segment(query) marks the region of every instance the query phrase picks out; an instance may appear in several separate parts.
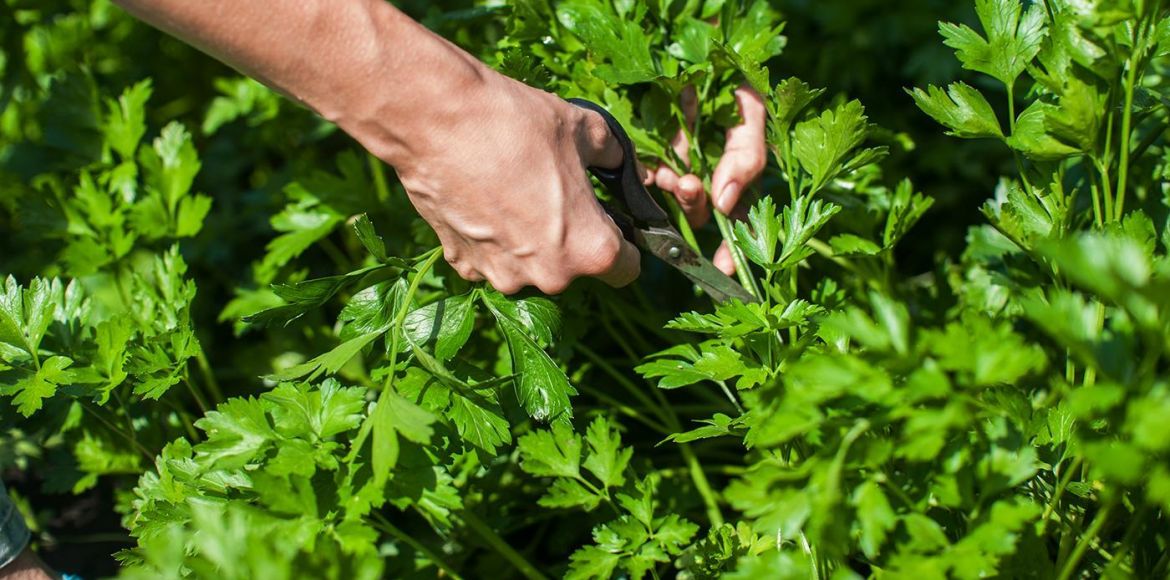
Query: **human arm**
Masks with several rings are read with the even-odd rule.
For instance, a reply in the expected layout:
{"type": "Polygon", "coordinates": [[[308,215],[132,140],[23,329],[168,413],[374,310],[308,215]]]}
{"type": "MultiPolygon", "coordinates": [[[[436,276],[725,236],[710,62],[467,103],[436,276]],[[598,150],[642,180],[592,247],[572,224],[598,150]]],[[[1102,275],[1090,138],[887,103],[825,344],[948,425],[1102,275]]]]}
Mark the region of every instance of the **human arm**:
{"type": "Polygon", "coordinates": [[[562,291],[574,277],[592,275],[619,286],[638,276],[638,250],[625,240],[594,198],[585,167],[619,165],[621,153],[600,117],[497,73],[381,0],[270,0],[246,2],[227,0],[114,0],[134,15],[184,40],[301,103],[335,123],[375,155],[394,167],[417,210],[436,230],[449,263],[467,280],[485,279],[504,293],[533,285],[550,294],[562,291]]]}

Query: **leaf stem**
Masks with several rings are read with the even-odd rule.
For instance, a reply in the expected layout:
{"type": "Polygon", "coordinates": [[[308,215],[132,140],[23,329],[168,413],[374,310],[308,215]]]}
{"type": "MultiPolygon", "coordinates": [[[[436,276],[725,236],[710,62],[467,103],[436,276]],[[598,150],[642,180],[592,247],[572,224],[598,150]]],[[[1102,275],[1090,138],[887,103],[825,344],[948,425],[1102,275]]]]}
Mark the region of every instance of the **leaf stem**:
{"type": "Polygon", "coordinates": [[[462,580],[462,576],[435,552],[415,538],[404,532],[395,526],[381,514],[376,512],[371,514],[376,526],[390,535],[412,547],[454,580],[462,580]]]}
{"type": "Polygon", "coordinates": [[[83,406],[88,411],[108,428],[113,432],[121,436],[133,445],[134,448],[142,454],[148,463],[154,461],[154,454],[152,453],[133,437],[126,433],[103,414],[104,412],[99,406],[91,402],[79,399],[83,406]]]}
{"type": "Polygon", "coordinates": [[[674,423],[670,422],[666,412],[638,387],[639,386],[622,374],[600,355],[588,347],[578,342],[574,344],[573,348],[592,361],[601,370],[612,378],[628,392],[648,409],[654,412],[655,414],[668,429],[675,429],[674,423]]]}
{"type": "Polygon", "coordinates": [[[1057,580],[1070,580],[1089,546],[1095,539],[1103,527],[1111,513],[1114,503],[1110,501],[1097,514],[1084,534],[1078,541],[1072,552],[1062,568],[1057,580]]]}
{"type": "MultiPolygon", "coordinates": [[[[399,339],[402,334],[401,330],[412,301],[424,276],[433,266],[442,253],[442,246],[430,250],[422,256],[423,262],[418,268],[416,274],[403,298],[393,326],[388,330],[391,334],[391,348],[389,365],[387,375],[384,381],[382,391],[379,395],[376,405],[386,404],[387,394],[393,387],[393,383],[396,377],[397,358],[400,347],[399,339]]],[[[376,407],[372,407],[368,413],[358,434],[352,442],[350,451],[344,460],[348,464],[352,464],[372,430],[374,419],[376,415],[376,407]]]]}
{"type": "Polygon", "coordinates": [[[199,347],[195,355],[201,374],[215,404],[222,403],[224,399],[222,391],[215,376],[209,361],[201,342],[199,347]]]}
{"type": "Polygon", "coordinates": [[[752,296],[760,297],[761,293],[751,272],[749,263],[742,251],[735,242],[735,234],[728,217],[716,210],[714,216],[723,239],[727,244],[736,267],[736,274],[741,284],[752,296]]]}
{"type": "Polygon", "coordinates": [[[378,201],[385,204],[390,202],[391,197],[382,161],[372,154],[367,153],[367,158],[370,170],[373,180],[378,201]]]}
{"type": "Polygon", "coordinates": [[[547,577],[538,570],[526,559],[492,529],[481,520],[470,509],[466,509],[459,514],[464,523],[501,556],[514,566],[524,577],[530,580],[547,580],[547,577]]]}
{"type": "Polygon", "coordinates": [[[654,419],[646,416],[637,409],[610,396],[600,389],[594,388],[584,384],[576,384],[578,388],[599,400],[609,406],[611,410],[615,410],[624,415],[640,422],[663,435],[671,435],[672,431],[654,419]]]}
{"type": "Polygon", "coordinates": [[[192,378],[189,365],[183,370],[183,381],[195,401],[201,412],[205,415],[210,411],[210,409],[199,389],[192,378]]]}
{"type": "MultiPolygon", "coordinates": [[[[577,343],[573,347],[583,354],[650,409],[654,411],[672,433],[682,432],[681,422],[657,387],[651,387],[653,395],[660,401],[656,404],[632,381],[619,372],[599,355],[586,346],[577,343]]],[[[697,491],[703,500],[711,525],[721,525],[724,521],[718,505],[717,498],[708,480],[700,462],[689,445],[685,443],[679,443],[680,452],[689,469],[697,491]]]]}
{"type": "Polygon", "coordinates": [[[1142,26],[1142,32],[1138,32],[1138,38],[1135,42],[1134,50],[1129,59],[1125,87],[1125,101],[1122,113],[1122,124],[1120,140],[1120,159],[1118,167],[1116,213],[1112,216],[1112,220],[1116,221],[1121,219],[1124,211],[1130,160],[1132,114],[1134,95],[1137,82],[1136,75],[1141,60],[1137,52],[1139,43],[1143,42],[1144,32],[1144,26],[1142,26]]]}
{"type": "Polygon", "coordinates": [[[688,466],[692,479],[697,491],[703,500],[708,519],[711,527],[720,527],[725,523],[714,491],[699,460],[688,443],[679,443],[680,452],[688,466]]]}
{"type": "Polygon", "coordinates": [[[1041,527],[1039,535],[1043,536],[1048,523],[1067,487],[1079,469],[1083,460],[1084,459],[1078,455],[1068,467],[1058,483],[1051,500],[1046,507],[1041,518],[1041,527]]]}

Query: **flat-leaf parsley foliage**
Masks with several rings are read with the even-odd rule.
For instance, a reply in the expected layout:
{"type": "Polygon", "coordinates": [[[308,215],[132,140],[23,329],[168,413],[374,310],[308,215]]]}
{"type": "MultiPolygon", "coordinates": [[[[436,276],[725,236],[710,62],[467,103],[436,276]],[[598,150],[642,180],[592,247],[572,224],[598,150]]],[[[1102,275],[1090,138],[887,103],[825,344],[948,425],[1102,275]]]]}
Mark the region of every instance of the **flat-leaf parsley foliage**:
{"type": "MultiPolygon", "coordinates": [[[[924,151],[912,141],[948,142],[876,127],[862,101],[840,93],[869,63],[852,61],[841,86],[816,87],[781,73],[789,62],[838,58],[835,46],[787,46],[780,12],[764,0],[401,3],[427,25],[512,77],[555,93],[600,102],[628,128],[644,163],[692,172],[709,185],[730,128],[740,122],[735,91],[748,86],[766,102],[769,165],[740,217],[692,230],[671,198],[661,199],[689,243],[708,253],[725,240],[743,283],[760,301],[713,303],[675,274],[647,263],[638,285],[619,291],[581,280],[562,297],[510,296],[458,279],[390,172],[325,122],[239,75],[194,82],[198,74],[226,74],[193,51],[156,48],[160,38],[101,1],[1,4],[0,127],[0,386],[4,474],[25,473],[15,490],[42,489],[29,516],[40,544],[71,494],[91,493],[115,503],[133,545],[117,553],[122,577],[337,578],[522,576],[532,578],[1166,577],[1170,570],[1170,258],[1166,86],[1170,23],[1162,1],[975,0],[966,20],[942,22],[913,65],[966,73],[949,83],[909,88],[901,103],[870,103],[984,148],[924,151]],[[952,216],[932,209],[937,177],[898,173],[974,152],[1000,177],[978,216],[952,216]],[[909,249],[933,246],[923,219],[965,228],[964,250],[925,267],[900,263],[909,249]]],[[[849,10],[822,21],[829,33],[840,21],[871,31],[849,10]]],[[[907,10],[899,33],[934,15],[907,10]]],[[[792,13],[834,9],[792,5],[792,13]]]]}

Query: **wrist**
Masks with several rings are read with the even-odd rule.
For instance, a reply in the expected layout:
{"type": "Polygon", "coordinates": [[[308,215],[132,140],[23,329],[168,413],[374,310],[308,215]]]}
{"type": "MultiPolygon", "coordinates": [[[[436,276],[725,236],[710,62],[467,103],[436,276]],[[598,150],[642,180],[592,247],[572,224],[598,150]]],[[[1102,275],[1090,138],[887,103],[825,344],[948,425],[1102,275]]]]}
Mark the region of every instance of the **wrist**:
{"type": "Polygon", "coordinates": [[[490,98],[501,76],[464,51],[418,24],[384,2],[371,9],[371,45],[359,48],[359,63],[338,79],[339,86],[353,87],[343,93],[326,96],[325,102],[311,107],[357,140],[374,155],[396,167],[429,154],[434,137],[475,115],[475,108],[490,98]]]}

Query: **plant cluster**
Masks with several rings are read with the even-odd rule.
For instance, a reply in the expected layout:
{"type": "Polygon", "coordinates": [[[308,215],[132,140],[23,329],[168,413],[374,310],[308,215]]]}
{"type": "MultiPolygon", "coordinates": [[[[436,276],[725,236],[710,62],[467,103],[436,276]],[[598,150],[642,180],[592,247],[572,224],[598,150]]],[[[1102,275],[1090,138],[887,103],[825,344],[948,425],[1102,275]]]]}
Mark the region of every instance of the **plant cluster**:
{"type": "Polygon", "coordinates": [[[106,3],[8,1],[0,98],[0,230],[0,271],[10,273],[0,291],[0,466],[55,494],[105,491],[133,541],[117,554],[125,577],[567,577],[572,578],[1163,577],[1170,572],[1170,214],[1168,127],[1170,10],[1151,0],[975,0],[973,22],[939,25],[939,33],[971,81],[907,89],[905,98],[959,139],[978,139],[1010,162],[959,253],[917,273],[898,263],[904,247],[933,243],[916,224],[951,219],[932,208],[933,198],[885,162],[891,147],[915,154],[869,121],[864,104],[783,75],[786,46],[782,14],[766,0],[573,0],[419,6],[416,16],[506,74],[561,95],[598,101],[626,126],[644,161],[692,171],[709,183],[727,128],[738,122],[734,90],[747,83],[767,101],[770,165],[742,222],[717,215],[713,226],[693,231],[668,196],[662,198],[690,243],[709,254],[718,240],[730,242],[739,279],[760,303],[713,303],[650,262],[636,287],[616,291],[582,279],[562,297],[508,296],[458,278],[388,170],[328,126],[249,80],[224,75],[209,94],[183,95],[183,79],[130,82],[136,66],[111,46],[145,33],[106,3]],[[89,45],[98,46],[79,68],[65,63],[89,45]],[[671,146],[679,130],[689,137],[685,155],[671,146]]]}

